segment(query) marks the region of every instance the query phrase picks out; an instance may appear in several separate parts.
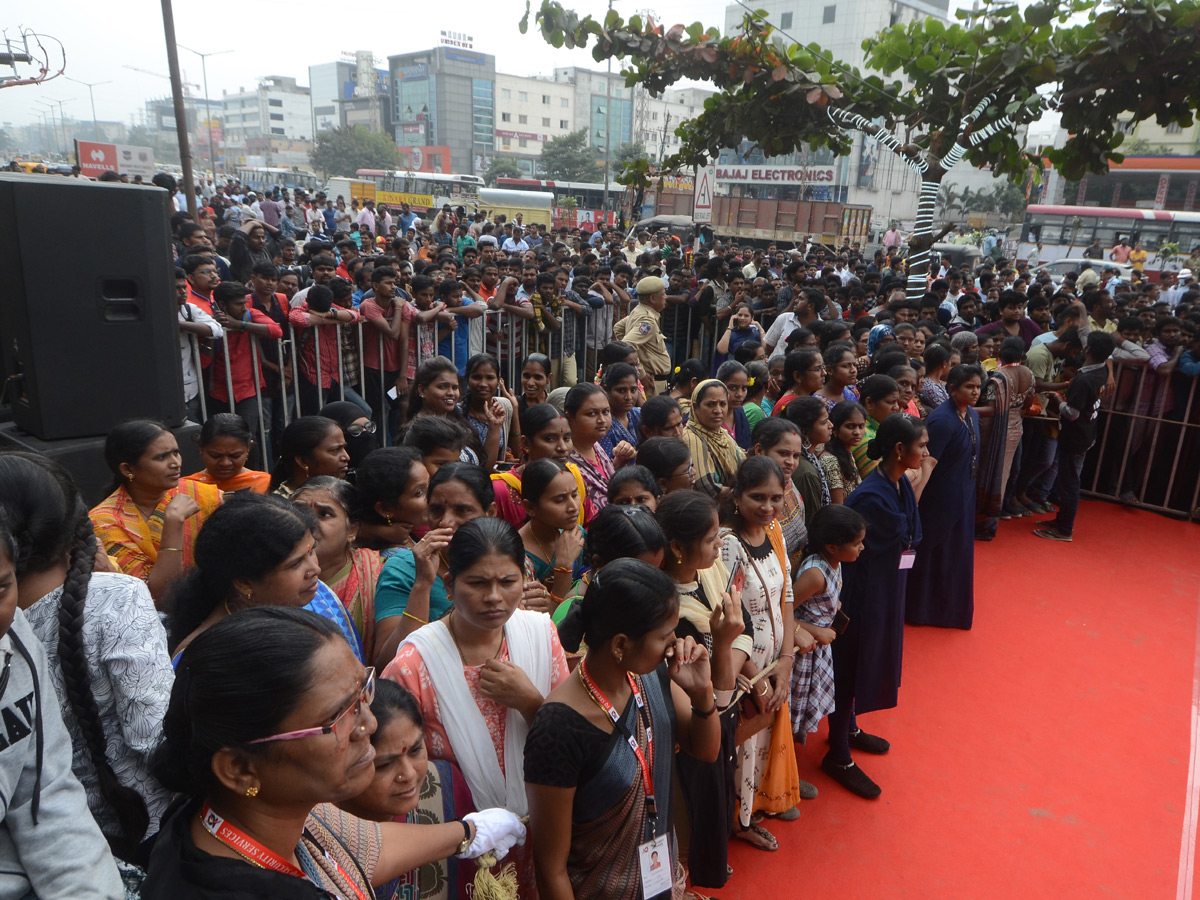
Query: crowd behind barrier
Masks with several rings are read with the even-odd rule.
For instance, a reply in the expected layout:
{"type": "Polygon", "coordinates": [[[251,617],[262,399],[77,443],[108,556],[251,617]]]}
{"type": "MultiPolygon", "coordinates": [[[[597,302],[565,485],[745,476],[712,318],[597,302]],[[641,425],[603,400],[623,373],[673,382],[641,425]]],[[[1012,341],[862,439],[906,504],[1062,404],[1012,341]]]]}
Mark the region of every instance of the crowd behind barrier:
{"type": "Polygon", "coordinates": [[[8,801],[0,828],[0,894],[115,900],[128,890],[149,900],[240,896],[426,898],[485,896],[663,900],[727,885],[730,841],[777,852],[779,828],[805,828],[800,804],[821,799],[793,749],[827,723],[821,785],[872,800],[883,792],[859,762],[895,749],[862,718],[899,704],[905,623],[968,630],[974,625],[974,542],[1004,538],[1014,519],[1034,518],[1046,554],[1069,553],[1083,493],[1190,517],[1197,507],[1200,294],[1190,273],[1123,282],[1099,260],[1057,284],[995,256],[968,272],[934,262],[923,298],[908,299],[900,234],[873,256],[854,246],[677,246],[668,236],[531,229],[446,207],[430,218],[342,198],[259,197],[233,183],[205,195],[201,222],[172,219],[184,402],[200,428],[201,471],[184,473],[175,434],[149,419],[116,424],[105,440],[109,495],[88,512],[63,467],[34,453],[0,453],[0,582],[19,606],[0,636],[7,748],[0,761],[8,801]]]}

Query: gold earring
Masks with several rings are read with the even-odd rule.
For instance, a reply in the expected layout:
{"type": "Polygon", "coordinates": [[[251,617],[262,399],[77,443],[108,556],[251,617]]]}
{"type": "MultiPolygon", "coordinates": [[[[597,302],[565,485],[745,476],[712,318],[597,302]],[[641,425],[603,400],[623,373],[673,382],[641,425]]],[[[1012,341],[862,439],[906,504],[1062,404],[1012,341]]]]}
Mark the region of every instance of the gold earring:
{"type": "Polygon", "coordinates": [[[255,798],[259,792],[259,788],[256,786],[252,786],[247,788],[245,792],[245,796],[249,798],[255,798]]]}
{"type": "Polygon", "coordinates": [[[623,661],[623,651],[615,651],[615,655],[618,662],[623,661]]]}
{"type": "Polygon", "coordinates": [[[385,521],[388,526],[392,526],[392,519],[390,515],[385,513],[384,515],[385,521]]]}
{"type": "Polygon", "coordinates": [[[247,603],[251,601],[252,595],[252,589],[248,589],[246,593],[244,598],[247,603]]]}
{"type": "Polygon", "coordinates": [[[131,483],[134,479],[134,473],[130,472],[127,477],[131,483]]]}

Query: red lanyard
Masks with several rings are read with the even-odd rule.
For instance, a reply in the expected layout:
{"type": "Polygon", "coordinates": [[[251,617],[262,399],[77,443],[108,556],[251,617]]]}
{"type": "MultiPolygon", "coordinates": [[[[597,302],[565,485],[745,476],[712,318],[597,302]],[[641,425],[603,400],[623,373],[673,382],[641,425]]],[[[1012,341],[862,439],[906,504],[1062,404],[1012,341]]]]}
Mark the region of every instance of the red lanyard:
{"type": "Polygon", "coordinates": [[[626,674],[640,716],[644,722],[647,738],[647,752],[644,753],[635,736],[629,733],[621,721],[621,716],[587,672],[586,661],[581,661],[578,670],[586,690],[609,717],[617,728],[624,732],[628,743],[635,754],[640,767],[646,796],[646,802],[652,816],[656,816],[656,806],[652,773],[653,767],[653,736],[649,711],[644,701],[638,682],[630,672],[626,674]]]}
{"type": "MultiPolygon", "coordinates": [[[[266,869],[304,879],[310,880],[307,874],[216,814],[206,802],[202,810],[202,825],[214,837],[231,848],[245,859],[266,869]]],[[[331,863],[344,882],[350,886],[358,900],[368,900],[367,896],[331,855],[326,851],[326,860],[331,863]]]]}
{"type": "Polygon", "coordinates": [[[211,835],[234,850],[248,860],[270,870],[302,878],[307,878],[304,871],[284,859],[217,815],[206,802],[202,810],[202,824],[211,835]]]}

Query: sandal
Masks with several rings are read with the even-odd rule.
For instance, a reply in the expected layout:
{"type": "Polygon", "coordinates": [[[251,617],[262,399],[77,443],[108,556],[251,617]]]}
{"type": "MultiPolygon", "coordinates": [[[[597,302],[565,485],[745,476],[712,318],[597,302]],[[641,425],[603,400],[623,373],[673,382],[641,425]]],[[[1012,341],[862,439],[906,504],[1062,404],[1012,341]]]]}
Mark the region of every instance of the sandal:
{"type": "Polygon", "coordinates": [[[749,844],[755,848],[770,852],[778,851],[779,847],[776,837],[760,825],[752,825],[747,828],[736,831],[733,837],[749,844]]]}

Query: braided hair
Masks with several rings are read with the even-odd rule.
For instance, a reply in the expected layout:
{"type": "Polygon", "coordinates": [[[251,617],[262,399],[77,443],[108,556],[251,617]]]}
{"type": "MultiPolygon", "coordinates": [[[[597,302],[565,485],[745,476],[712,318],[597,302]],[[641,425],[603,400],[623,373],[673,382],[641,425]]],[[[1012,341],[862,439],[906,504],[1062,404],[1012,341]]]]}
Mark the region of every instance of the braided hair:
{"type": "Polygon", "coordinates": [[[18,578],[48,570],[68,554],[68,570],[61,594],[58,618],[58,659],[63,678],[63,698],[74,716],[96,774],[100,796],[117,818],[119,834],[106,836],[115,855],[132,859],[150,824],[146,801],[136,790],[120,783],[107,757],[107,740],[93,690],[83,632],[89,583],[93,571],[97,542],[86,508],[69,473],[60,464],[37,453],[14,452],[0,455],[0,502],[8,516],[19,548],[14,561],[18,578]]]}

